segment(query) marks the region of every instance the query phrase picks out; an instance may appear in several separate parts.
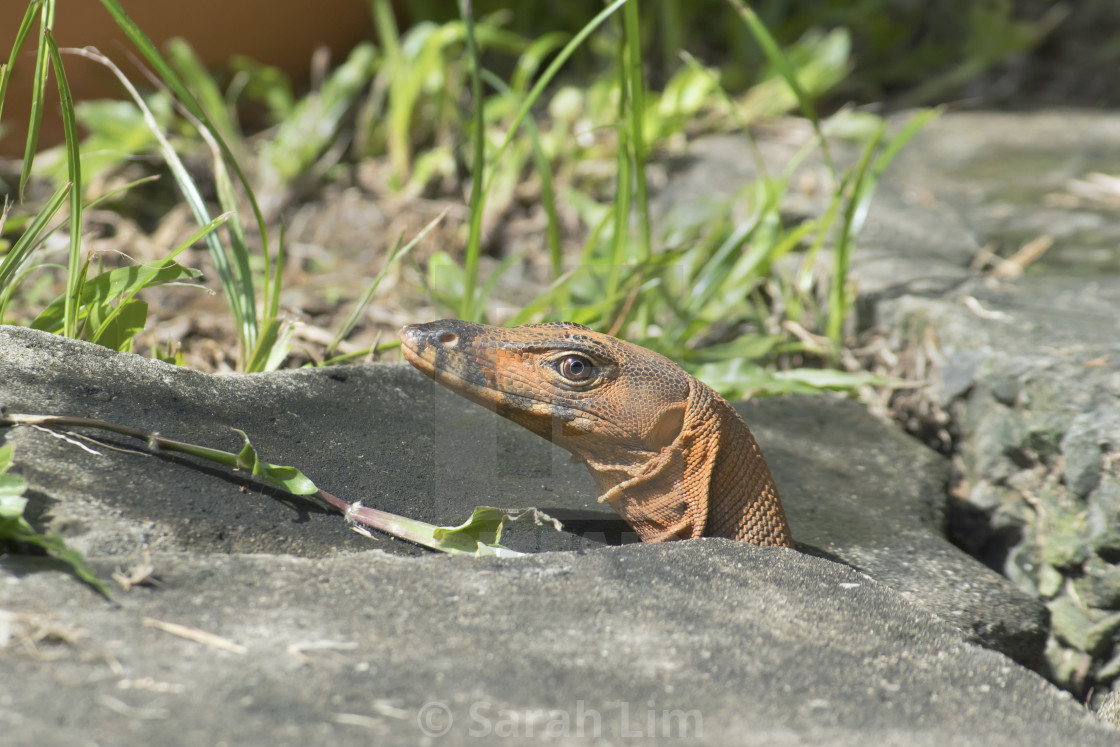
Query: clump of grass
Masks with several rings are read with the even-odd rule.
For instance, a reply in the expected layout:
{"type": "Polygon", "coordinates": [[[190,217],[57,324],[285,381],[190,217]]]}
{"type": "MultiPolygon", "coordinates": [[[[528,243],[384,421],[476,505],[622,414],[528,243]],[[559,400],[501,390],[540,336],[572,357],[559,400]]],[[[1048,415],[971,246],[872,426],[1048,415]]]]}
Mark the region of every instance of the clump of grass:
{"type": "MultiPolygon", "coordinates": [[[[56,5],[55,0],[36,0],[28,5],[11,57],[13,61],[37,16],[39,21],[39,45],[34,76],[32,109],[20,187],[21,195],[33,168],[41,123],[47,76],[52,68],[57,84],[64,128],[67,180],[0,264],[0,297],[8,304],[16,286],[28,275],[29,265],[45,234],[47,224],[60,208],[63,194],[69,197],[70,248],[66,268],[66,286],[62,297],[35,320],[38,327],[58,330],[65,335],[109,343],[117,349],[130,349],[132,337],[145,325],[148,307],[134,297],[145,287],[189,277],[192,273],[174,264],[170,257],[150,268],[131,268],[88,278],[89,260],[82,255],[83,206],[82,171],[74,108],[60,52],[52,36],[56,5]],[[56,321],[56,308],[61,308],[60,326],[56,321]]],[[[254,286],[238,210],[234,209],[220,220],[212,219],[196,185],[130,82],[119,76],[139,105],[184,196],[199,223],[200,231],[172,254],[178,254],[197,239],[208,243],[236,323],[243,361],[248,370],[260,370],[269,356],[259,345],[262,324],[257,315],[254,286]],[[232,249],[220,242],[214,230],[229,218],[233,219],[232,249]]],[[[173,70],[115,0],[104,0],[105,7],[146,58],[153,64],[181,104],[214,136],[216,128],[173,70]]],[[[274,303],[270,304],[266,290],[265,340],[277,325],[274,303]]],[[[227,146],[216,135],[212,141],[225,157],[230,158],[236,172],[243,177],[227,146]]],[[[88,50],[79,53],[111,65],[106,58],[88,50]]],[[[219,187],[228,182],[223,161],[218,176],[219,187]]],[[[257,220],[263,243],[268,246],[263,220],[257,220]]],[[[225,203],[234,202],[231,190],[221,190],[225,203]]],[[[268,259],[266,250],[266,289],[268,271],[279,264],[268,259]]],[[[249,198],[259,219],[259,211],[250,190],[249,198]]],[[[5,83],[10,67],[3,72],[5,83]]]]}
{"type": "MultiPolygon", "coordinates": [[[[427,284],[434,306],[465,319],[490,320],[503,275],[525,258],[510,252],[484,277],[483,224],[489,209],[509,205],[515,186],[530,175],[540,187],[551,282],[537,297],[503,320],[512,323],[562,317],[626,337],[671,356],[727,394],[850,387],[862,381],[855,377],[775,371],[764,363],[779,358],[835,364],[854,297],[847,280],[852,251],[879,177],[896,152],[931,115],[919,116],[890,139],[882,120],[870,132],[857,165],[841,171],[835,164],[814,101],[849,69],[846,34],[810,34],[793,46],[783,47],[751,8],[736,0],[727,3],[765,61],[771,75],[742,97],[723,89],[719,72],[691,59],[656,92],[646,85],[648,39],[638,3],[614,0],[570,36],[555,32],[533,40],[502,28],[502,16],[476,18],[470,3],[460,2],[458,19],[418,23],[401,36],[387,0],[371,0],[381,46],[361,45],[311,95],[298,100],[275,71],[241,62],[239,82],[223,93],[185,43],[172,44],[164,58],[115,0],[102,0],[207,146],[222,218],[216,220],[168,133],[173,125],[154,114],[128,81],[121,78],[200,229],[191,241],[205,241],[238,336],[241,369],[255,372],[283,364],[290,334],[278,311],[285,259],[283,235],[271,243],[266,223],[305,186],[321,179],[349,153],[386,153],[393,185],[416,193],[436,173],[451,174],[459,157],[470,176],[465,244],[461,253],[439,252],[430,260],[427,284]],[[829,204],[821,216],[789,224],[780,211],[795,163],[773,177],[759,161],[760,180],[735,197],[748,217],[733,221],[731,206],[662,236],[651,212],[647,168],[655,154],[680,145],[698,121],[710,130],[740,127],[794,105],[811,124],[832,183],[829,204]],[[266,140],[246,139],[235,114],[238,91],[249,91],[269,104],[278,123],[266,140]],[[583,89],[555,84],[572,59],[606,52],[610,70],[583,89]],[[575,186],[579,163],[612,163],[613,179],[575,186]],[[417,153],[416,131],[450,133],[459,153],[438,142],[429,153],[417,153]],[[575,211],[588,233],[580,248],[572,248],[560,216],[575,211]],[[486,69],[486,53],[515,61],[508,80],[486,69]],[[794,253],[805,256],[796,277],[781,268],[794,253]],[[250,180],[240,164],[251,155],[259,166],[250,180]],[[833,258],[830,273],[817,270],[824,257],[833,258]],[[553,116],[536,120],[545,107],[553,116]]],[[[38,267],[31,260],[65,201],[69,203],[71,241],[65,292],[33,324],[127,350],[148,316],[139,294],[148,286],[194,277],[173,260],[188,243],[152,266],[116,269],[89,279],[90,261],[82,256],[82,161],[60,53],[50,38],[56,0],[37,0],[31,4],[17,35],[17,48],[40,20],[41,83],[54,66],[66,127],[66,180],[0,263],[0,316],[21,282],[38,267]]],[[[383,269],[328,344],[324,357],[336,363],[353,357],[336,353],[386,272],[417,243],[396,242],[383,269]]],[[[38,127],[32,124],[22,182],[30,173],[38,127]]],[[[39,84],[34,116],[41,116],[43,86],[39,84]]]]}
{"type": "MultiPolygon", "coordinates": [[[[680,131],[664,125],[684,118],[649,116],[651,109],[659,113],[686,106],[671,87],[659,97],[645,90],[636,5],[611,4],[584,31],[605,21],[608,13],[623,9],[617,27],[616,64],[608,83],[615,110],[600,126],[613,132],[616,169],[613,192],[606,204],[579,198],[576,202],[591,233],[573,269],[562,276],[555,261],[551,286],[507,321],[511,324],[562,317],[630,339],[668,355],[727,395],[852,388],[879,378],[838,371],[807,373],[769,371],[759,362],[792,352],[828,365],[836,362],[854,298],[848,280],[852,251],[880,175],[900,149],[934,113],[914,117],[894,138],[886,138],[886,122],[880,120],[865,143],[858,164],[842,172],[835,164],[814,101],[802,80],[829,80],[816,57],[795,65],[749,7],[730,0],[780,80],[816,131],[818,147],[833,183],[830,205],[821,216],[787,226],[779,210],[795,164],[777,177],[765,176],[740,196],[748,205],[748,219],[732,222],[729,212],[708,219],[655,251],[645,171],[650,151],[680,131]],[[767,293],[780,296],[790,320],[815,319],[822,335],[791,332],[775,314],[767,293]],[[783,256],[805,250],[808,266],[796,281],[784,280],[776,271],[783,256]],[[812,273],[825,242],[831,242],[832,273],[812,273]],[[816,301],[817,286],[806,277],[828,277],[823,306],[816,301]]],[[[459,298],[458,316],[484,321],[495,276],[483,281],[479,275],[480,183],[484,197],[500,159],[547,83],[547,73],[518,109],[494,158],[474,161],[470,234],[462,270],[444,269],[429,281],[437,306],[459,298]]],[[[713,74],[694,64],[688,73],[708,99],[729,104],[733,112],[741,111],[713,74]]],[[[476,131],[484,126],[482,104],[475,95],[474,118],[476,131]]],[[[536,151],[541,137],[535,127],[528,129],[536,151]]],[[[538,167],[537,178],[551,182],[551,171],[538,167]]],[[[575,37],[564,50],[569,53],[587,35],[575,37]]],[[[843,68],[844,60],[832,60],[833,68],[843,68]]],[[[496,272],[510,268],[509,257],[496,272]]]]}

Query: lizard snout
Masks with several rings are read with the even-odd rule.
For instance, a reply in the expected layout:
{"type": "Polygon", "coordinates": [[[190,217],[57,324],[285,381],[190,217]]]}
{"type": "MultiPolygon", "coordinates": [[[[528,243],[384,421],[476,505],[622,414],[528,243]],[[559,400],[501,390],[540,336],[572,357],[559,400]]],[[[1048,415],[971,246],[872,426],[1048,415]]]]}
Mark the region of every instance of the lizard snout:
{"type": "Polygon", "coordinates": [[[408,362],[430,376],[434,375],[435,370],[449,368],[456,369],[461,368],[455,361],[462,355],[462,351],[468,349],[482,325],[451,319],[444,319],[421,324],[405,325],[399,332],[403,353],[408,362]]]}
{"type": "Polygon", "coordinates": [[[453,348],[464,338],[469,336],[468,324],[457,320],[441,320],[428,323],[407,325],[399,331],[399,337],[405,349],[421,355],[427,348],[453,348]]]}

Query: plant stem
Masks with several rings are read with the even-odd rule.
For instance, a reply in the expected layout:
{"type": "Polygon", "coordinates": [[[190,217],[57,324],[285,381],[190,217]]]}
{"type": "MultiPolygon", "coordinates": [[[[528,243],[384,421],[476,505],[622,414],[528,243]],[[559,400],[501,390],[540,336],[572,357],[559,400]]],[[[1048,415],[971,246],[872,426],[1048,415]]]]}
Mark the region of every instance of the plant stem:
{"type": "MultiPolygon", "coordinates": [[[[98,419],[57,415],[32,415],[0,412],[0,427],[31,426],[53,430],[78,427],[93,428],[119,434],[146,442],[150,450],[180,452],[237,469],[244,467],[243,455],[165,438],[156,434],[136,428],[98,419]]],[[[458,548],[436,537],[437,531],[444,529],[431,524],[362,505],[360,501],[351,503],[317,488],[290,493],[316,497],[337,510],[348,520],[432,549],[452,554],[479,554],[458,548]]],[[[498,545],[479,542],[478,550],[501,557],[514,557],[524,554],[498,545]]],[[[273,469],[292,470],[285,467],[277,468],[273,465],[264,465],[265,470],[273,469]]],[[[266,473],[265,477],[273,485],[284,489],[284,485],[272,481],[266,473]]]]}
{"type": "Polygon", "coordinates": [[[465,261],[465,285],[460,307],[460,317],[467,320],[478,321],[481,317],[481,310],[477,308],[476,295],[481,247],[481,231],[484,203],[485,131],[484,102],[482,97],[481,62],[475,35],[473,12],[470,0],[459,0],[460,12],[464,23],[468,54],[471,61],[471,85],[474,132],[472,174],[472,187],[470,199],[470,219],[465,261]]]}

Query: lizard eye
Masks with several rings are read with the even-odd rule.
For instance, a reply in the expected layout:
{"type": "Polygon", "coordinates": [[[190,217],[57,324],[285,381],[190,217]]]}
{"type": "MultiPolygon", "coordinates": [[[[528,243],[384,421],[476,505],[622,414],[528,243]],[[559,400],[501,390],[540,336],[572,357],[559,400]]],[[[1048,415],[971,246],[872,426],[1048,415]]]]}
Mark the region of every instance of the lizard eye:
{"type": "Polygon", "coordinates": [[[555,365],[556,369],[560,375],[569,380],[575,382],[584,382],[591,378],[593,371],[593,366],[591,361],[583,356],[573,355],[569,355],[559,360],[555,365]]]}

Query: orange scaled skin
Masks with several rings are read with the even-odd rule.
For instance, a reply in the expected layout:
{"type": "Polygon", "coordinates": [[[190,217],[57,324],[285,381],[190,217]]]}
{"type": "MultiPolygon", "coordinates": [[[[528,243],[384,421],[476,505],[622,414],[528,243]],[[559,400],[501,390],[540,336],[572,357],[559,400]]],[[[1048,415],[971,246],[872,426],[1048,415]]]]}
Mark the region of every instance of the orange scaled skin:
{"type": "Polygon", "coordinates": [[[600,492],[599,501],[609,503],[647,543],[715,535],[762,545],[794,546],[773,479],[759,448],[743,420],[722,397],[663,356],[633,344],[566,322],[499,328],[451,319],[404,327],[400,334],[405,358],[419,370],[456,393],[493,410],[566,449],[587,466],[600,492]]]}

